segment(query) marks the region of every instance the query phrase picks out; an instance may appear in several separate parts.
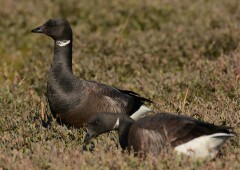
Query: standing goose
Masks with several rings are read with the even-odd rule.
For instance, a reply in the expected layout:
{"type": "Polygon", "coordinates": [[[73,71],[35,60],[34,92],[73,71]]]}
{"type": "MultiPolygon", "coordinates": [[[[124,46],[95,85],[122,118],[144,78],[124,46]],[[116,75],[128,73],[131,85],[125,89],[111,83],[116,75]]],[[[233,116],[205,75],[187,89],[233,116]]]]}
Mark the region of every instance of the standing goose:
{"type": "Polygon", "coordinates": [[[53,115],[59,123],[63,123],[75,127],[80,127],[90,119],[91,117],[99,112],[104,112],[121,113],[130,116],[134,119],[138,119],[142,115],[152,110],[143,105],[144,102],[151,102],[151,101],[140,96],[136,93],[131,91],[122,90],[99,83],[76,78],[72,71],[72,30],[70,25],[65,19],[51,19],[44,24],[32,30],[31,33],[42,33],[50,37],[54,40],[54,54],[53,59],[49,73],[47,89],[47,95],[50,108],[53,115]]]}
{"type": "Polygon", "coordinates": [[[234,136],[234,133],[230,132],[228,127],[222,126],[216,126],[210,123],[202,122],[190,117],[180,115],[176,115],[168,113],[159,113],[155,115],[145,117],[137,121],[135,121],[123,114],[102,113],[92,117],[89,121],[89,128],[87,133],[84,139],[84,146],[91,138],[96,137],[101,134],[113,130],[117,130],[119,134],[119,140],[120,144],[123,149],[133,149],[135,153],[141,154],[152,153],[157,156],[161,151],[169,146],[173,147],[178,153],[182,153],[186,154],[195,158],[200,158],[215,157],[219,150],[221,145],[225,143],[228,138],[234,136]]]}

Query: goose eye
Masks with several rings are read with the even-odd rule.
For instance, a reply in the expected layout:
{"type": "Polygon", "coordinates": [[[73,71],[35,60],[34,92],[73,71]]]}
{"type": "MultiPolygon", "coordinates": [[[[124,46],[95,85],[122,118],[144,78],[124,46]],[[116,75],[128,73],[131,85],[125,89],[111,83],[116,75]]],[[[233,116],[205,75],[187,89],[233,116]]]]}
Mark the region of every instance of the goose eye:
{"type": "Polygon", "coordinates": [[[53,27],[57,25],[56,24],[55,22],[51,22],[50,21],[49,26],[53,27]]]}
{"type": "Polygon", "coordinates": [[[99,121],[97,120],[91,123],[93,124],[91,125],[95,126],[99,124],[99,121]]]}

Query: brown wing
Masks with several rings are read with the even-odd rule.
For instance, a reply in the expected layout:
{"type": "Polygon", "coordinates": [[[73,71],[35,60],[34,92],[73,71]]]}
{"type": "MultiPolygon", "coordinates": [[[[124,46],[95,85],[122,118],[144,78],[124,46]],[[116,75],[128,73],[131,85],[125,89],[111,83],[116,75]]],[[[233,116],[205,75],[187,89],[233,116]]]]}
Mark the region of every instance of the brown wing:
{"type": "Polygon", "coordinates": [[[187,142],[192,139],[203,135],[207,135],[220,132],[229,133],[228,128],[223,126],[215,126],[215,125],[199,121],[195,119],[189,117],[164,113],[159,113],[159,114],[151,116],[146,117],[138,121],[134,124],[130,130],[129,134],[129,144],[136,150],[141,150],[154,153],[159,153],[165,146],[169,144],[173,147],[183,143],[187,142]],[[133,137],[130,138],[130,136],[135,136],[133,137]]]}
{"type": "Polygon", "coordinates": [[[153,130],[140,128],[134,125],[133,125],[130,130],[129,132],[128,141],[128,148],[129,150],[133,150],[134,152],[139,154],[142,155],[142,154],[144,155],[147,153],[152,153],[157,155],[158,154],[165,148],[166,142],[165,136],[158,132],[153,130]]]}
{"type": "Polygon", "coordinates": [[[138,94],[130,91],[126,91],[117,89],[110,86],[92,81],[88,81],[88,86],[89,95],[89,99],[94,100],[95,100],[93,104],[92,103],[92,107],[96,107],[93,109],[100,109],[101,111],[119,113],[124,113],[129,115],[133,114],[136,110],[138,110],[143,103],[148,100],[139,96],[138,94]]]}

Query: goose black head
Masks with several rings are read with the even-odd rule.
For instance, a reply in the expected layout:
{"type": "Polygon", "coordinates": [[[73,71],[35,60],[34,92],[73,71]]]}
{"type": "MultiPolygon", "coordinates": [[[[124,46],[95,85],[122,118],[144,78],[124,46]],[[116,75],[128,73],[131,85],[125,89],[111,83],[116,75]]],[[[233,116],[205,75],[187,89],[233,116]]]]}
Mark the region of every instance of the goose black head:
{"type": "Polygon", "coordinates": [[[31,31],[33,33],[42,33],[51,37],[55,40],[71,40],[72,38],[72,30],[70,25],[67,20],[61,19],[50,19],[44,24],[43,25],[36,28],[31,31]]]}
{"type": "Polygon", "coordinates": [[[120,120],[120,115],[116,113],[98,113],[89,120],[89,123],[88,121],[89,127],[87,133],[84,139],[84,144],[86,144],[91,138],[96,137],[101,134],[107,132],[111,131],[112,130],[117,130],[119,126],[120,120]]]}

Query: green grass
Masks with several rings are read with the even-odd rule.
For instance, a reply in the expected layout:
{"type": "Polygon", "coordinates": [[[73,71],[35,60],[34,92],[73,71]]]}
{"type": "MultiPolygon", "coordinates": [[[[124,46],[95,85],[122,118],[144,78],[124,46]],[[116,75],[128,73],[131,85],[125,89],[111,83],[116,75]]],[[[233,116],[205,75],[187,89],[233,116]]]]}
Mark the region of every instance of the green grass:
{"type": "Polygon", "coordinates": [[[210,122],[218,125],[222,124],[233,127],[236,132],[240,135],[240,50],[239,46],[240,34],[240,0],[229,1],[221,0],[203,1],[205,0],[193,1],[189,0],[177,1],[173,0],[151,1],[140,0],[116,1],[92,1],[86,0],[79,2],[75,0],[67,1],[34,1],[28,2],[23,0],[17,1],[0,1],[0,40],[0,144],[0,168],[7,169],[240,169],[240,142],[239,137],[232,138],[222,147],[220,155],[215,160],[201,161],[192,161],[187,157],[179,157],[172,152],[163,154],[157,157],[149,156],[144,160],[122,153],[115,132],[103,135],[94,140],[95,148],[93,152],[81,152],[81,144],[85,133],[84,129],[73,129],[58,125],[54,120],[46,129],[43,125],[51,114],[47,105],[45,94],[48,70],[51,62],[53,50],[53,43],[51,39],[45,36],[31,34],[30,30],[42,24],[50,18],[61,17],[68,19],[72,26],[74,32],[73,67],[76,75],[85,79],[95,80],[124,89],[133,90],[155,101],[159,108],[151,106],[154,110],[172,112],[191,116],[201,120],[210,122]]]}

